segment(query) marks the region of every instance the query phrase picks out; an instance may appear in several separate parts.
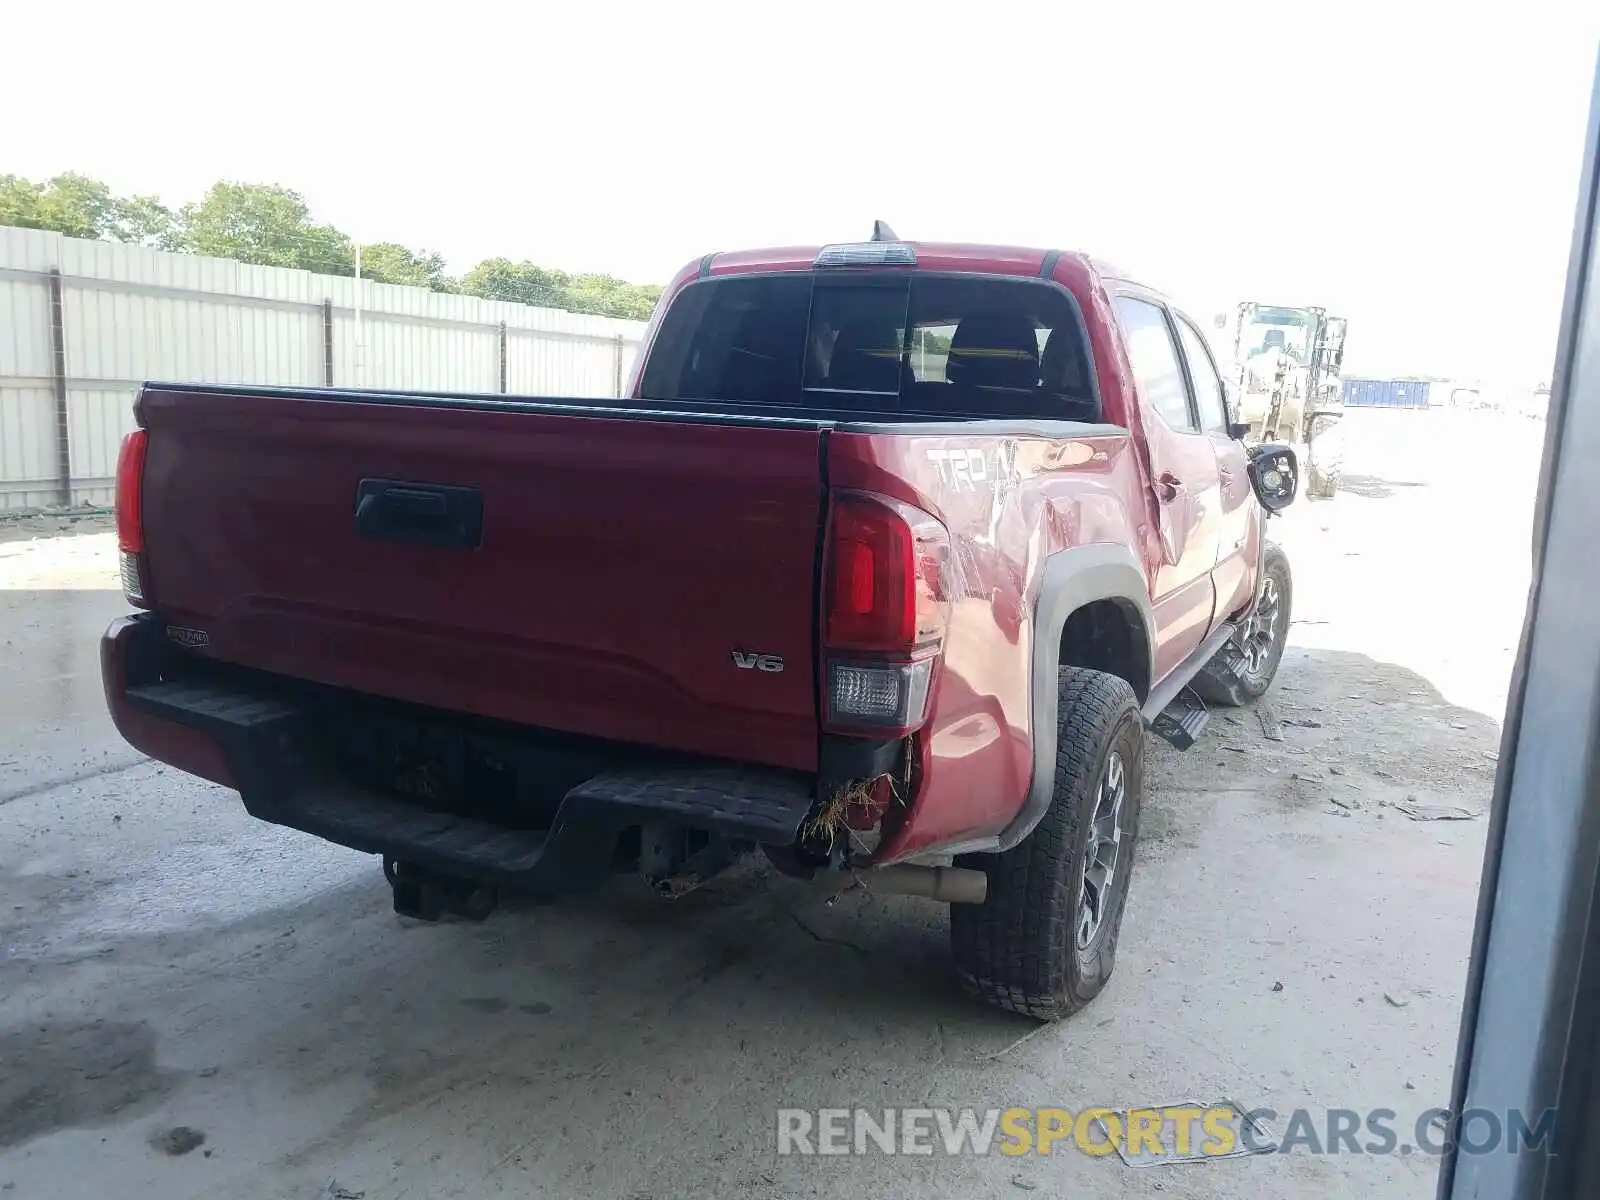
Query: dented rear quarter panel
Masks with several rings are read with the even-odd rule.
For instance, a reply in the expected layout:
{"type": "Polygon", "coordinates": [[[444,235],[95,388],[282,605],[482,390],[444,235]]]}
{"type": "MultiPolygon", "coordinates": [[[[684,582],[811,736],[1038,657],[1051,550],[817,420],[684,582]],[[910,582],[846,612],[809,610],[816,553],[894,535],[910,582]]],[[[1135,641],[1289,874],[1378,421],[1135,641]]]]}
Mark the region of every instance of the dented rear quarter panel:
{"type": "Polygon", "coordinates": [[[1020,810],[1034,773],[1030,686],[1033,670],[1033,616],[1046,560],[1061,549],[1101,542],[1129,545],[1137,535],[1137,514],[1128,502],[1140,489],[1136,456],[1127,432],[1016,436],[955,433],[948,435],[884,435],[837,432],[829,439],[828,466],[831,487],[872,492],[905,501],[937,516],[950,531],[955,578],[949,624],[930,719],[918,737],[921,779],[910,813],[880,849],[881,862],[998,834],[1020,810]]]}
{"type": "MultiPolygon", "coordinates": [[[[834,433],[829,442],[829,486],[881,492],[928,510],[946,523],[960,577],[929,722],[918,739],[921,781],[905,820],[885,840],[876,857],[883,863],[998,836],[1022,809],[1036,770],[1030,688],[1035,661],[1033,620],[1048,559],[1061,551],[1102,542],[1130,548],[1143,569],[1147,594],[1161,555],[1142,416],[1108,291],[1089,259],[1062,255],[1047,276],[1072,296],[1083,318],[1106,425],[1087,428],[1066,424],[1037,433],[995,434],[974,426],[934,435],[834,433]]],[[[1010,260],[982,265],[997,272],[1039,271],[1042,265],[1010,260]]]]}

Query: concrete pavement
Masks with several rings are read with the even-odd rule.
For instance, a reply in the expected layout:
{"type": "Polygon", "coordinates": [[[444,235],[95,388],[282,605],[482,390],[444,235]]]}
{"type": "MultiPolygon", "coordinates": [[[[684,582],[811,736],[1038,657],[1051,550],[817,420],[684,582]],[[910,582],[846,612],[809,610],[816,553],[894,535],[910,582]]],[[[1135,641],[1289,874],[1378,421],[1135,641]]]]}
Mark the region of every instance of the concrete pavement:
{"type": "Polygon", "coordinates": [[[778,1158],[773,1151],[778,1107],[1117,1105],[1227,1096],[1247,1105],[1396,1109],[1399,1127],[1447,1096],[1485,822],[1414,822],[1391,805],[1408,799],[1485,808],[1527,560],[1526,524],[1538,439],[1425,414],[1370,413],[1352,422],[1346,492],[1277,523],[1296,570],[1296,625],[1269,706],[1283,726],[1272,741],[1251,709],[1222,715],[1188,755],[1152,748],[1143,838],[1115,979],[1086,1013],[1017,1044],[1035,1025],[969,1004],[951,981],[943,910],[925,902],[849,894],[830,908],[798,883],[743,869],[672,905],[631,886],[552,905],[514,904],[483,925],[418,925],[394,917],[377,861],[247,819],[232,793],[139,759],[117,740],[102,710],[92,640],[121,605],[106,534],[0,547],[0,1183],[7,1196],[317,1197],[336,1187],[379,1197],[974,1196],[1431,1196],[1435,1169],[1426,1156],[1269,1156],[1141,1171],[1069,1151],[1022,1158],[778,1158]],[[1492,584],[1466,584],[1465,554],[1496,564],[1492,584]]]}

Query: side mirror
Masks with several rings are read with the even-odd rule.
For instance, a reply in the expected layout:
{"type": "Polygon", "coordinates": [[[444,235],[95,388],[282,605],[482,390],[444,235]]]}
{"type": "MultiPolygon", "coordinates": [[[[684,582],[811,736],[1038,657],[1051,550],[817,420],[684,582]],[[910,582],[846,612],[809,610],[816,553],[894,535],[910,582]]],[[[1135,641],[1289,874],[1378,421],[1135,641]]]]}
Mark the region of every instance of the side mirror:
{"type": "Polygon", "coordinates": [[[1279,512],[1293,502],[1297,493],[1299,468],[1297,454],[1291,446],[1281,443],[1269,443],[1251,449],[1248,467],[1249,478],[1258,500],[1269,513],[1279,512]]]}
{"type": "Polygon", "coordinates": [[[1242,422],[1230,422],[1227,426],[1227,430],[1228,436],[1236,440],[1243,440],[1248,436],[1250,429],[1250,424],[1242,422]]]}

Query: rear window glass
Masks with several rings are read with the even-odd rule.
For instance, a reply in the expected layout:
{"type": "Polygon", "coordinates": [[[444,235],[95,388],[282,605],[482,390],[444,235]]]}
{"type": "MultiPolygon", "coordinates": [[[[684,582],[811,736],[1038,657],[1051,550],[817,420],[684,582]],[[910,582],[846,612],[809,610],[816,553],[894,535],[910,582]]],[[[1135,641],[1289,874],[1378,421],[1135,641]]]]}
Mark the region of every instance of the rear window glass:
{"type": "Polygon", "coordinates": [[[1100,420],[1079,318],[1069,299],[1054,287],[1032,281],[975,277],[852,272],[848,277],[806,273],[705,280],[689,285],[669,308],[646,366],[641,387],[644,398],[659,401],[713,401],[735,406],[787,406],[822,411],[948,417],[1100,420]]]}

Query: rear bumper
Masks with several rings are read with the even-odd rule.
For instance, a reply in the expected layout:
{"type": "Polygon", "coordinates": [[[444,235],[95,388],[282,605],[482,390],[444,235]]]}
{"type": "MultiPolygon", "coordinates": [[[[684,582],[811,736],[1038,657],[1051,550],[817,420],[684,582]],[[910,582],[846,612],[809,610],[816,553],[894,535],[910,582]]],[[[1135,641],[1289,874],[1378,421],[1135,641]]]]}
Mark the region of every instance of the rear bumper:
{"type": "Polygon", "coordinates": [[[593,885],[610,872],[619,838],[627,829],[660,826],[689,827],[756,844],[790,846],[813,803],[814,785],[808,776],[776,769],[713,766],[603,772],[571,788],[562,799],[547,830],[507,828],[485,820],[426,808],[388,794],[362,789],[332,774],[307,752],[309,714],[289,700],[232,686],[162,679],[163,628],[158,616],[143,614],[114,621],[102,639],[102,672],[108,706],[118,730],[135,747],[150,756],[239,791],[247,811],[259,819],[294,828],[361,851],[388,855],[445,873],[534,890],[570,891],[593,885]]]}
{"type": "Polygon", "coordinates": [[[130,687],[159,680],[163,632],[160,620],[149,614],[138,614],[114,619],[101,639],[101,673],[107,705],[116,728],[127,742],[148,756],[228,787],[237,786],[221,746],[196,730],[158,718],[131,705],[126,697],[130,687]]]}

